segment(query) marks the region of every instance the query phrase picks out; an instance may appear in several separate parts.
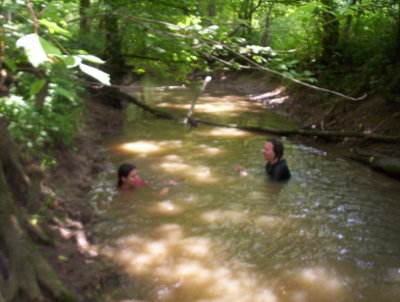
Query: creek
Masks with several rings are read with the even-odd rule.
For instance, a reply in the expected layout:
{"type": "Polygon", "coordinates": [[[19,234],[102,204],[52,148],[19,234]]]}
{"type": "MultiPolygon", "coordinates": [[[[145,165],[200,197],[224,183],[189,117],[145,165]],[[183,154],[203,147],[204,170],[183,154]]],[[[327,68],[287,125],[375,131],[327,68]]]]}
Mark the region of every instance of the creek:
{"type": "MultiPolygon", "coordinates": [[[[130,104],[125,110],[126,119],[124,128],[120,135],[108,139],[105,146],[113,164],[105,169],[87,198],[101,218],[94,230],[101,235],[101,254],[120,267],[126,275],[118,286],[107,288],[98,299],[106,302],[136,299],[151,302],[337,302],[373,301],[396,302],[400,300],[400,189],[399,182],[339,156],[332,150],[323,150],[284,138],[285,156],[293,176],[287,183],[273,183],[266,178],[264,168],[265,163],[261,152],[266,136],[233,129],[200,125],[194,128],[170,120],[158,119],[130,104]],[[126,161],[137,165],[140,177],[149,181],[147,186],[130,191],[118,192],[115,187],[117,167],[126,161]],[[239,176],[235,170],[236,164],[245,167],[248,176],[239,176]],[[165,186],[170,189],[166,195],[158,194],[165,186]]],[[[204,91],[196,106],[194,116],[217,122],[275,126],[279,128],[293,126],[286,117],[272,112],[263,104],[247,101],[245,96],[215,85],[204,91]]],[[[143,92],[151,105],[183,118],[190,106],[194,93],[189,89],[163,90],[149,89],[143,92]]]]}

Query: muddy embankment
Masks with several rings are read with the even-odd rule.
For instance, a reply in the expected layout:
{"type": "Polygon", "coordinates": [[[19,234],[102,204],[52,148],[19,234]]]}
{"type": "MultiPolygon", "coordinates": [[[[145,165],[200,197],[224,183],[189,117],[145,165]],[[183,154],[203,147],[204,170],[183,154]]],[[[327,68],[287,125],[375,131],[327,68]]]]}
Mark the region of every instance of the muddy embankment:
{"type": "Polygon", "coordinates": [[[55,155],[58,161],[57,167],[51,171],[45,172],[42,184],[43,188],[53,199],[49,211],[50,216],[49,222],[45,227],[52,235],[56,244],[52,246],[41,246],[41,250],[58,273],[61,280],[77,297],[79,301],[95,301],[96,294],[107,284],[118,281],[119,276],[115,269],[103,263],[97,252],[97,236],[90,230],[97,219],[91,207],[87,202],[86,196],[99,173],[105,169],[107,165],[111,165],[102,146],[104,138],[120,130],[123,120],[122,111],[103,104],[101,100],[87,100],[81,128],[72,146],[55,151],[55,155]]]}

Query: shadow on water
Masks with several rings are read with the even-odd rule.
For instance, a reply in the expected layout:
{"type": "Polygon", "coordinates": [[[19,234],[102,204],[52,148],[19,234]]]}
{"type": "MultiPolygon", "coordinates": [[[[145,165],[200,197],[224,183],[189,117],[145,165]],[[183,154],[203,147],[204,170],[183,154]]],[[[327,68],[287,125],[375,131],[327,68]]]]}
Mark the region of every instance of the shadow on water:
{"type": "MultiPolygon", "coordinates": [[[[104,292],[99,300],[110,302],[136,298],[146,301],[180,302],[211,301],[265,302],[398,301],[400,294],[400,211],[398,182],[329,153],[285,140],[286,151],[285,156],[294,175],[288,183],[271,183],[264,174],[261,150],[265,137],[237,130],[201,126],[192,130],[171,121],[154,119],[132,107],[127,109],[127,120],[124,132],[118,137],[111,138],[107,144],[115,166],[105,172],[88,198],[103,219],[97,226],[97,232],[103,235],[101,253],[120,266],[127,275],[121,286],[104,292]],[[138,167],[141,177],[149,181],[149,186],[126,192],[117,192],[115,188],[115,169],[121,162],[133,162],[138,167]],[[243,165],[249,174],[245,177],[237,176],[235,165],[243,165]],[[170,189],[166,196],[160,196],[159,191],[167,185],[170,189]]],[[[209,91],[199,101],[196,111],[197,116],[226,122],[245,117],[259,123],[267,122],[268,114],[264,114],[265,106],[244,101],[244,97],[221,91],[209,91]]],[[[191,100],[187,92],[153,94],[157,105],[183,117],[191,100]]],[[[286,121],[273,116],[277,125],[286,121]]]]}

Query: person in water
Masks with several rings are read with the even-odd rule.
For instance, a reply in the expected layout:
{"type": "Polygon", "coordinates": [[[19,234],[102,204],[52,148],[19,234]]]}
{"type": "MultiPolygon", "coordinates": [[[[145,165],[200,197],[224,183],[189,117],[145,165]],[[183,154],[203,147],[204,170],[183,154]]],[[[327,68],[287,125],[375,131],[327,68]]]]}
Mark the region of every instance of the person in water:
{"type": "Polygon", "coordinates": [[[265,166],[266,173],[272,180],[277,181],[281,181],[288,180],[291,176],[290,171],[286,162],[283,158],[284,151],[284,147],[281,141],[275,138],[273,138],[266,141],[262,150],[264,158],[267,162],[265,166]]]}
{"type": "Polygon", "coordinates": [[[145,181],[138,176],[138,172],[135,166],[131,164],[125,163],[119,167],[118,172],[118,181],[117,185],[118,189],[123,190],[131,190],[145,185],[147,181],[145,181]]]}

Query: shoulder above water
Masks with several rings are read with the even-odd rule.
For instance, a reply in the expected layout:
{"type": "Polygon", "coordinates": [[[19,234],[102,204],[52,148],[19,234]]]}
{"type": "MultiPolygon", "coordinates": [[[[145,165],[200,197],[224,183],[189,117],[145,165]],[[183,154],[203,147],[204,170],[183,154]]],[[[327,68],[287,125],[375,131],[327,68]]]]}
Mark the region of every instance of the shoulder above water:
{"type": "Polygon", "coordinates": [[[267,174],[272,180],[277,181],[283,181],[288,180],[291,176],[291,174],[287,164],[285,160],[281,158],[281,160],[273,164],[271,164],[267,163],[265,167],[266,172],[267,174]]]}

